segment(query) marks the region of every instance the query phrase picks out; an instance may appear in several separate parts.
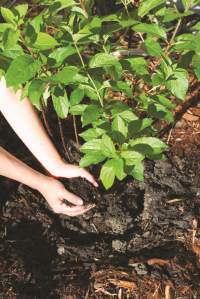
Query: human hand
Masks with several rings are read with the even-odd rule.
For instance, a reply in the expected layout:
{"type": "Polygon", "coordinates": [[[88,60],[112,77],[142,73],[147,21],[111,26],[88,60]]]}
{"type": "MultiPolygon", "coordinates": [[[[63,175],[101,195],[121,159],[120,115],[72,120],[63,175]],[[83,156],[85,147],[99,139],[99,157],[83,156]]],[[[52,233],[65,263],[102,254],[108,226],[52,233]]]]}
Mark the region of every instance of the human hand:
{"type": "Polygon", "coordinates": [[[53,176],[57,177],[70,178],[80,177],[84,178],[94,185],[96,187],[98,187],[98,185],[94,178],[88,171],[81,167],[66,163],[63,161],[54,166],[50,172],[53,176]]]}
{"type": "Polygon", "coordinates": [[[56,213],[64,214],[70,216],[76,216],[81,215],[93,208],[95,205],[91,204],[86,206],[83,205],[83,203],[82,199],[75,195],[65,189],[64,185],[57,180],[53,178],[49,177],[45,177],[44,181],[41,181],[40,186],[37,187],[39,191],[47,201],[52,209],[56,213]],[[64,200],[66,200],[73,204],[75,206],[67,206],[64,202],[64,200]]]}

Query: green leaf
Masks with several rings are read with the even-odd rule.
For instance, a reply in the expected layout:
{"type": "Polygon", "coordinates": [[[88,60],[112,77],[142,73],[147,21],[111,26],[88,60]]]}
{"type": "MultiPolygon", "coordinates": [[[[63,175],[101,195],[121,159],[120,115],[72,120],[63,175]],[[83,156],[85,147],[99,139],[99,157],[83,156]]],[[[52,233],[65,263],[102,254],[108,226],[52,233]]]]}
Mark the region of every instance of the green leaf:
{"type": "Polygon", "coordinates": [[[73,0],[60,0],[58,1],[52,1],[53,3],[50,7],[49,5],[49,10],[50,14],[54,14],[53,15],[66,8],[76,5],[76,2],[73,0]]]}
{"type": "Polygon", "coordinates": [[[157,7],[160,6],[160,5],[165,3],[165,0],[143,0],[141,4],[139,5],[138,14],[141,17],[145,16],[148,12],[157,7]]]}
{"type": "Polygon", "coordinates": [[[52,99],[54,108],[58,116],[63,119],[67,117],[69,108],[69,103],[66,91],[58,86],[54,88],[52,95],[52,99]]]}
{"type": "Polygon", "coordinates": [[[150,118],[146,118],[142,119],[138,119],[133,121],[129,123],[128,127],[129,135],[132,136],[133,136],[139,132],[140,132],[149,127],[153,122],[154,121],[150,118]]]}
{"type": "Polygon", "coordinates": [[[177,69],[174,73],[172,79],[167,80],[166,85],[167,87],[172,93],[174,95],[179,99],[184,100],[187,92],[189,83],[188,82],[188,75],[186,70],[182,69],[177,69]]]}
{"type": "Polygon", "coordinates": [[[52,82],[61,83],[67,85],[70,83],[74,82],[75,79],[78,72],[78,68],[74,66],[67,66],[63,68],[63,69],[53,76],[52,76],[50,80],[54,81],[52,82]]]}
{"type": "Polygon", "coordinates": [[[3,35],[3,40],[2,38],[4,49],[9,49],[15,47],[16,44],[19,38],[19,31],[17,30],[10,29],[6,29],[3,35]]]}
{"type": "Polygon", "coordinates": [[[7,8],[3,7],[1,7],[1,14],[3,18],[7,23],[11,23],[13,24],[17,23],[15,21],[15,16],[11,10],[7,8]]]}
{"type": "Polygon", "coordinates": [[[105,130],[100,128],[91,128],[87,130],[82,133],[79,134],[79,136],[80,136],[86,141],[87,141],[97,138],[101,136],[105,133],[105,130]]]}
{"type": "Polygon", "coordinates": [[[81,152],[85,153],[86,154],[90,154],[98,152],[99,153],[103,154],[101,150],[102,148],[102,140],[100,139],[95,139],[91,140],[83,144],[84,145],[80,148],[81,152]]]}
{"type": "Polygon", "coordinates": [[[123,159],[125,159],[126,165],[128,165],[128,166],[137,164],[137,163],[142,161],[144,159],[144,155],[143,155],[140,153],[136,151],[132,150],[125,150],[127,151],[122,151],[120,154],[123,159]]]}
{"type": "Polygon", "coordinates": [[[138,118],[131,110],[126,110],[121,112],[117,115],[119,116],[123,119],[128,122],[135,120],[139,119],[138,118]]]}
{"type": "Polygon", "coordinates": [[[200,81],[200,55],[194,55],[192,59],[192,65],[194,69],[195,74],[198,80],[200,81]]]}
{"type": "Polygon", "coordinates": [[[89,63],[89,67],[92,68],[103,67],[107,66],[111,66],[117,64],[118,62],[117,57],[116,59],[113,55],[104,53],[99,53],[97,54],[93,57],[91,59],[89,63]]]}
{"type": "Polygon", "coordinates": [[[115,178],[115,163],[113,163],[113,159],[111,160],[106,161],[104,165],[102,166],[100,174],[100,178],[104,186],[107,190],[113,185],[115,178]]]}
{"type": "Polygon", "coordinates": [[[77,88],[73,91],[72,92],[70,96],[70,103],[72,106],[75,105],[79,104],[82,100],[84,98],[84,94],[85,94],[83,89],[77,88]]]}
{"type": "Polygon", "coordinates": [[[54,50],[48,57],[48,65],[50,66],[57,67],[61,65],[66,58],[76,53],[76,49],[75,48],[71,46],[66,46],[68,47],[60,47],[54,50]]]}
{"type": "Polygon", "coordinates": [[[70,107],[70,113],[73,115],[82,115],[85,109],[86,109],[88,105],[84,104],[78,104],[80,105],[75,105],[70,107]]]}
{"type": "MultiPolygon", "coordinates": [[[[130,67],[131,71],[132,71],[137,75],[144,75],[148,74],[147,63],[147,61],[142,57],[135,57],[133,58],[125,59],[124,62],[126,64],[130,67]]],[[[126,67],[126,65],[124,66],[126,67]]]]}
{"type": "Polygon", "coordinates": [[[120,181],[124,179],[127,175],[124,171],[124,163],[123,159],[119,158],[115,158],[117,159],[112,159],[113,161],[114,166],[115,170],[115,174],[118,179],[119,181],[120,179],[120,181]]]}
{"type": "Polygon", "coordinates": [[[90,104],[84,111],[82,117],[82,121],[83,127],[93,122],[101,115],[101,111],[102,111],[100,107],[97,105],[90,104]]]}
{"type": "Polygon", "coordinates": [[[148,154],[155,153],[153,154],[158,154],[167,149],[167,145],[159,139],[154,137],[142,137],[138,138],[134,139],[136,140],[131,140],[129,143],[134,150],[139,151],[142,153],[148,154]]]}
{"type": "Polygon", "coordinates": [[[163,95],[157,95],[156,97],[159,102],[164,106],[169,109],[174,109],[176,106],[174,103],[163,95]]]}
{"type": "Polygon", "coordinates": [[[80,161],[79,165],[81,166],[79,167],[87,167],[93,164],[97,164],[103,161],[106,157],[100,153],[89,153],[91,154],[86,154],[80,161]]]}
{"type": "Polygon", "coordinates": [[[18,5],[14,7],[14,9],[18,14],[20,19],[23,19],[25,16],[28,10],[28,4],[20,4],[22,5],[18,5]]]}
{"type": "Polygon", "coordinates": [[[147,38],[144,43],[145,44],[145,48],[148,54],[155,57],[161,57],[161,56],[163,53],[162,49],[159,43],[155,41],[151,38],[147,38]]]}
{"type": "Polygon", "coordinates": [[[101,152],[107,157],[111,157],[111,158],[116,156],[116,150],[113,142],[111,138],[107,135],[103,135],[103,136],[101,140],[101,152]]]}
{"type": "Polygon", "coordinates": [[[40,99],[42,95],[44,92],[45,88],[45,84],[42,80],[38,79],[36,79],[32,81],[28,89],[28,96],[30,99],[32,104],[38,108],[40,107],[40,99]]]}
{"type": "Polygon", "coordinates": [[[15,28],[12,24],[8,23],[0,23],[0,33],[4,33],[6,29],[11,29],[15,30],[15,28]]]}
{"type": "Polygon", "coordinates": [[[148,107],[148,112],[150,115],[151,116],[155,118],[163,120],[161,119],[163,119],[169,122],[173,122],[174,120],[173,114],[164,106],[158,103],[151,103],[148,107]]]}
{"type": "Polygon", "coordinates": [[[33,47],[42,51],[54,48],[55,47],[58,45],[58,42],[50,35],[44,32],[39,32],[37,35],[37,37],[35,43],[34,42],[33,47]]]}
{"type": "Polygon", "coordinates": [[[124,137],[127,137],[128,130],[126,125],[124,121],[120,116],[116,116],[113,121],[112,124],[112,131],[116,131],[121,133],[124,137]]]}
{"type": "Polygon", "coordinates": [[[16,86],[20,84],[22,84],[34,77],[39,70],[41,66],[40,62],[36,60],[34,60],[31,56],[27,55],[22,55],[17,57],[17,58],[13,60],[8,69],[6,74],[6,78],[7,86],[16,86]]]}
{"type": "Polygon", "coordinates": [[[135,165],[132,170],[129,174],[132,176],[136,179],[140,181],[144,181],[144,167],[142,163],[139,163],[135,165]]]}
{"type": "Polygon", "coordinates": [[[137,24],[132,27],[133,30],[137,32],[151,33],[149,34],[153,35],[158,36],[164,39],[166,39],[166,35],[165,30],[156,24],[151,24],[143,23],[139,23],[141,24],[137,24]]]}

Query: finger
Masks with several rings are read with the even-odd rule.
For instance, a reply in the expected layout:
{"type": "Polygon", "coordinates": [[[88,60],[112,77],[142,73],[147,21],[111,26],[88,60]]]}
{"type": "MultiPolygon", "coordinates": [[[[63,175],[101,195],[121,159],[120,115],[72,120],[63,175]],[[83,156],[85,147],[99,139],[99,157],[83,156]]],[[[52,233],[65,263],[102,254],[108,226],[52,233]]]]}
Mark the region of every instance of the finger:
{"type": "Polygon", "coordinates": [[[65,189],[63,192],[63,194],[62,194],[64,199],[65,199],[71,203],[75,205],[82,206],[83,204],[83,200],[81,198],[70,192],[65,189]]]}
{"type": "Polygon", "coordinates": [[[88,171],[84,169],[79,169],[81,170],[80,175],[81,177],[86,179],[96,187],[98,187],[98,183],[96,182],[94,178],[88,171]]]}
{"type": "Polygon", "coordinates": [[[81,215],[92,209],[95,205],[91,205],[84,207],[79,207],[81,206],[77,207],[78,206],[74,207],[69,207],[63,204],[62,205],[60,209],[60,213],[65,214],[69,216],[76,216],[81,215]]]}

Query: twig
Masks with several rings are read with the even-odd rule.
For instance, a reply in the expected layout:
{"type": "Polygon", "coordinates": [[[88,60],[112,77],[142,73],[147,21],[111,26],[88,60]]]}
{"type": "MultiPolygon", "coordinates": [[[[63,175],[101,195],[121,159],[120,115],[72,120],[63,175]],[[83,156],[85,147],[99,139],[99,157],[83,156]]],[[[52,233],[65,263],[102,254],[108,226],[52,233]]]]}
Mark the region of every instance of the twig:
{"type": "Polygon", "coordinates": [[[73,116],[73,120],[74,130],[76,142],[78,146],[79,148],[80,146],[77,130],[76,119],[74,115],[73,116]]]}
{"type": "Polygon", "coordinates": [[[45,108],[43,100],[41,100],[41,108],[43,120],[47,131],[50,137],[53,137],[53,134],[52,133],[49,125],[48,122],[45,111],[45,108]]]}
{"type": "Polygon", "coordinates": [[[65,143],[64,134],[63,130],[62,123],[59,117],[58,118],[58,122],[60,134],[62,144],[64,151],[65,156],[68,160],[70,163],[71,161],[67,147],[65,143]]]}
{"type": "Polygon", "coordinates": [[[88,18],[88,14],[84,3],[84,0],[80,0],[80,5],[83,10],[85,14],[86,18],[88,18]]]}
{"type": "Polygon", "coordinates": [[[179,19],[179,21],[178,21],[172,36],[168,45],[166,49],[165,48],[165,53],[168,53],[168,51],[171,45],[172,45],[176,35],[178,31],[181,24],[181,21],[183,20],[179,19]]]}

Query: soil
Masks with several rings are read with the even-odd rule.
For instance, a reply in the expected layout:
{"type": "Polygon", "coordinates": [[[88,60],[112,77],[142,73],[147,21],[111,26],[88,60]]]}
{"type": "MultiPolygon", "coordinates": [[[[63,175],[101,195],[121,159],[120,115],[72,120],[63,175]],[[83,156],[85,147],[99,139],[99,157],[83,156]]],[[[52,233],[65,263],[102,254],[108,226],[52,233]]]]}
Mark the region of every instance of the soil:
{"type": "MultiPolygon", "coordinates": [[[[163,137],[171,145],[166,161],[145,161],[145,181],[141,183],[129,178],[122,182],[117,182],[112,189],[106,192],[101,186],[96,189],[82,179],[65,180],[66,187],[73,192],[79,194],[87,202],[95,202],[96,206],[93,210],[82,216],[73,218],[55,214],[50,210],[45,201],[38,193],[21,184],[14,183],[6,179],[1,179],[0,184],[0,239],[0,299],[17,298],[21,299],[80,298],[144,298],[171,299],[176,298],[187,299],[200,298],[200,235],[198,227],[200,218],[200,137],[199,108],[197,104],[195,114],[191,111],[187,113],[197,116],[188,120],[187,115],[177,122],[174,128],[163,137]]],[[[1,144],[11,152],[35,168],[40,169],[38,164],[24,147],[2,118],[0,129],[1,137],[1,144]]],[[[79,153],[71,139],[67,144],[72,162],[79,160],[79,153]]],[[[94,173],[94,168],[89,169],[94,173]]]]}

